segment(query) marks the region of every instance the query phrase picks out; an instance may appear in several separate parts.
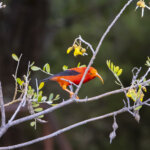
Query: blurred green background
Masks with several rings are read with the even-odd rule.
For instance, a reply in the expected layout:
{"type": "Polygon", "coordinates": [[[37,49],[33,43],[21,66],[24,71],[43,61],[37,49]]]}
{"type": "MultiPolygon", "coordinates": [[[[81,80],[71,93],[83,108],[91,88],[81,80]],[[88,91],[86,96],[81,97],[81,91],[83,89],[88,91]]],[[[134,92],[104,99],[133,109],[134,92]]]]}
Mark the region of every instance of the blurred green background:
{"type": "MultiPolygon", "coordinates": [[[[16,63],[11,57],[12,52],[18,55],[23,54],[19,70],[19,77],[26,73],[28,61],[35,61],[37,66],[41,67],[46,63],[50,64],[52,73],[56,73],[62,71],[62,66],[68,64],[69,68],[77,66],[78,62],[82,64],[87,64],[92,56],[90,51],[87,51],[89,55],[84,57],[80,56],[75,58],[72,54],[68,55],[66,53],[67,48],[72,45],[75,38],[81,35],[83,39],[89,42],[96,48],[100,38],[108,26],[123,6],[126,1],[114,0],[38,0],[11,0],[3,2],[8,6],[0,11],[0,81],[1,79],[4,94],[5,102],[10,101],[12,97],[14,89],[14,81],[12,75],[15,71],[16,63]]],[[[99,71],[105,82],[104,86],[97,78],[83,85],[78,97],[84,98],[86,96],[90,97],[120,88],[114,83],[115,79],[112,74],[108,69],[106,65],[106,60],[111,59],[115,64],[120,66],[123,70],[122,81],[125,86],[129,86],[132,78],[132,73],[131,71],[133,67],[142,67],[141,76],[146,70],[145,62],[150,53],[149,47],[150,23],[150,12],[145,10],[144,18],[141,18],[141,8],[134,12],[136,5],[135,0],[127,9],[106,37],[93,65],[99,71]]],[[[117,120],[119,127],[117,131],[117,136],[111,145],[109,142],[109,135],[112,130],[113,119],[111,118],[90,123],[72,130],[64,134],[53,139],[46,143],[42,142],[20,149],[27,150],[33,149],[56,150],[105,150],[113,150],[117,149],[128,150],[150,150],[150,121],[149,117],[150,111],[148,107],[143,107],[140,112],[141,116],[141,120],[139,125],[132,116],[127,113],[117,116],[117,120]]],[[[48,126],[39,125],[35,131],[29,126],[29,122],[12,128],[8,130],[6,135],[2,139],[1,145],[11,145],[26,141],[49,133],[59,128],[65,127],[69,125],[88,118],[108,113],[120,109],[123,105],[124,94],[118,94],[98,100],[94,102],[79,104],[74,104],[60,109],[46,117],[49,121],[48,126]]],[[[45,95],[51,92],[61,95],[61,99],[68,99],[68,94],[61,89],[57,83],[49,82],[44,88],[45,95]]],[[[35,78],[42,79],[47,76],[39,72],[32,73],[32,83],[35,87],[35,78]]]]}

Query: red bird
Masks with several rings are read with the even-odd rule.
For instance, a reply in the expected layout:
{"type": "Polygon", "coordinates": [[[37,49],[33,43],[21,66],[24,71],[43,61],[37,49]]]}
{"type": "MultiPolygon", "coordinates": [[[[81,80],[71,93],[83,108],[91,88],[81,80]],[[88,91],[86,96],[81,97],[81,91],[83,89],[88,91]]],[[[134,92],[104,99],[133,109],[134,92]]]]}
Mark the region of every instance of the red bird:
{"type": "MultiPolygon", "coordinates": [[[[74,93],[67,89],[68,84],[69,85],[71,85],[71,83],[73,83],[77,85],[79,84],[87,67],[79,67],[77,68],[72,68],[56,74],[51,76],[47,78],[42,80],[42,81],[46,82],[44,81],[50,80],[58,82],[60,86],[61,86],[63,90],[67,91],[70,95],[71,97],[74,93]]],[[[102,82],[103,84],[104,82],[102,78],[98,73],[96,69],[92,67],[90,67],[84,79],[83,83],[85,83],[95,78],[96,77],[98,77],[102,82]]]]}

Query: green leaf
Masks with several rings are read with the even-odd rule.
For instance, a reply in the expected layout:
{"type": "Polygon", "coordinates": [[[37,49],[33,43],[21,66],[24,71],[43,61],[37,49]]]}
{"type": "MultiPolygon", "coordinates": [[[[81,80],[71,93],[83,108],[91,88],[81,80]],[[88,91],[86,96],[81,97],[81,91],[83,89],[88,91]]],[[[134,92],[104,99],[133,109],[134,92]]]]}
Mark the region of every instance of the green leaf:
{"type": "Polygon", "coordinates": [[[49,73],[50,73],[50,66],[47,62],[43,67],[43,71],[45,71],[49,73]]]}
{"type": "Polygon", "coordinates": [[[46,95],[45,97],[44,95],[41,100],[42,101],[44,101],[44,103],[47,99],[46,95]]]}
{"type": "Polygon", "coordinates": [[[39,104],[37,103],[32,103],[32,107],[34,107],[34,108],[39,106],[39,104]]]}
{"type": "Polygon", "coordinates": [[[36,71],[40,70],[40,68],[36,66],[32,66],[31,69],[32,71],[36,71]]]}
{"type": "Polygon", "coordinates": [[[19,59],[17,55],[13,53],[12,56],[12,57],[15,61],[19,61],[19,59]]]}
{"type": "Polygon", "coordinates": [[[19,78],[16,79],[16,80],[18,84],[22,86],[22,84],[25,82],[23,81],[19,78]]]}
{"type": "Polygon", "coordinates": [[[52,100],[54,96],[54,94],[52,92],[49,96],[49,99],[47,100],[51,101],[52,101],[52,100]]]}
{"type": "Polygon", "coordinates": [[[32,122],[30,122],[30,126],[32,127],[35,126],[36,122],[34,121],[32,122]]]}
{"type": "Polygon", "coordinates": [[[38,102],[41,102],[42,99],[42,95],[39,95],[38,98],[38,102]]]}
{"type": "Polygon", "coordinates": [[[30,66],[33,66],[35,63],[36,62],[32,62],[30,66]]]}
{"type": "Polygon", "coordinates": [[[44,109],[42,108],[37,108],[33,110],[36,112],[40,112],[44,109]]]}
{"type": "Polygon", "coordinates": [[[116,84],[120,86],[122,85],[117,81],[115,81],[116,84]]]}
{"type": "Polygon", "coordinates": [[[107,60],[106,62],[108,67],[110,68],[110,60],[107,60]]]}
{"type": "Polygon", "coordinates": [[[82,65],[79,67],[86,67],[86,65],[82,65]]]}
{"type": "Polygon", "coordinates": [[[44,86],[44,82],[41,82],[38,88],[40,91],[44,86]]]}
{"type": "Polygon", "coordinates": [[[37,93],[34,93],[33,99],[37,99],[37,93]]]}
{"type": "Polygon", "coordinates": [[[58,104],[51,104],[51,106],[56,106],[58,104]]]}
{"type": "Polygon", "coordinates": [[[40,91],[39,90],[38,97],[38,102],[41,102],[42,98],[42,93],[44,92],[40,91]]]}
{"type": "Polygon", "coordinates": [[[47,63],[45,67],[46,67],[46,70],[49,74],[50,72],[50,65],[47,63]]]}
{"type": "Polygon", "coordinates": [[[80,67],[80,63],[81,65],[80,61],[77,66],[78,67],[80,67]]]}
{"type": "Polygon", "coordinates": [[[140,106],[137,107],[133,110],[138,110],[142,108],[141,104],[140,106]]]}
{"type": "Polygon", "coordinates": [[[47,101],[45,102],[50,105],[54,102],[51,101],[47,101]]]}
{"type": "Polygon", "coordinates": [[[64,71],[68,69],[68,66],[66,65],[65,64],[62,68],[64,71]]]}
{"type": "Polygon", "coordinates": [[[29,85],[28,88],[30,90],[33,88],[29,85]]]}
{"type": "Polygon", "coordinates": [[[44,115],[43,115],[37,117],[40,119],[44,117],[44,115]]]}
{"type": "Polygon", "coordinates": [[[54,101],[59,100],[60,99],[60,95],[58,93],[54,99],[54,101]]]}

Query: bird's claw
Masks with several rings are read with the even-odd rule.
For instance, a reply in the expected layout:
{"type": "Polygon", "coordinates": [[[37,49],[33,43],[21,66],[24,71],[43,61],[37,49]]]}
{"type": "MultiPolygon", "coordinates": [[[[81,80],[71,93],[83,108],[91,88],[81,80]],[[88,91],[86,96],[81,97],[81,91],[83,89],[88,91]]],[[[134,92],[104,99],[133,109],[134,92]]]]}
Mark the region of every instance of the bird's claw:
{"type": "MultiPolygon", "coordinates": [[[[74,93],[70,93],[70,94],[71,99],[74,95],[74,93]]],[[[80,99],[79,98],[76,94],[75,98],[76,96],[76,99],[80,99]]]]}

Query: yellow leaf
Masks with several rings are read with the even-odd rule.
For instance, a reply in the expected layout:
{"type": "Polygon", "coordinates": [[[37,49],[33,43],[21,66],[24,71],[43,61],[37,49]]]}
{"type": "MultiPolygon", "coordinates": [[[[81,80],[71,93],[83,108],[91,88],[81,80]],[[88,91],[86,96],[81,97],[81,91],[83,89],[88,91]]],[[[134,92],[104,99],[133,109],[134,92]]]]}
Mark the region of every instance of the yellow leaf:
{"type": "Polygon", "coordinates": [[[68,69],[68,66],[66,65],[65,64],[62,68],[64,71],[68,69]]]}
{"type": "Polygon", "coordinates": [[[110,60],[106,60],[108,61],[106,62],[108,67],[110,68],[110,60]]]}
{"type": "Polygon", "coordinates": [[[73,49],[73,47],[69,47],[67,50],[67,54],[69,54],[73,49]]]}
{"type": "Polygon", "coordinates": [[[113,68],[114,68],[113,62],[112,64],[111,62],[110,69],[114,72],[113,68]]]}
{"type": "Polygon", "coordinates": [[[116,66],[115,69],[116,74],[119,70],[119,66],[116,66]]]}
{"type": "Polygon", "coordinates": [[[142,108],[142,106],[139,106],[134,109],[134,110],[138,110],[142,108]]]}
{"type": "Polygon", "coordinates": [[[12,57],[15,61],[19,61],[19,59],[17,55],[13,53],[12,56],[12,57]]]}
{"type": "Polygon", "coordinates": [[[121,69],[117,72],[117,76],[120,76],[122,73],[123,69],[121,69]]]}
{"type": "Polygon", "coordinates": [[[44,86],[44,82],[41,82],[38,88],[40,91],[44,86]]]}
{"type": "Polygon", "coordinates": [[[142,87],[143,91],[146,92],[147,92],[147,91],[146,87],[142,87]]]}

